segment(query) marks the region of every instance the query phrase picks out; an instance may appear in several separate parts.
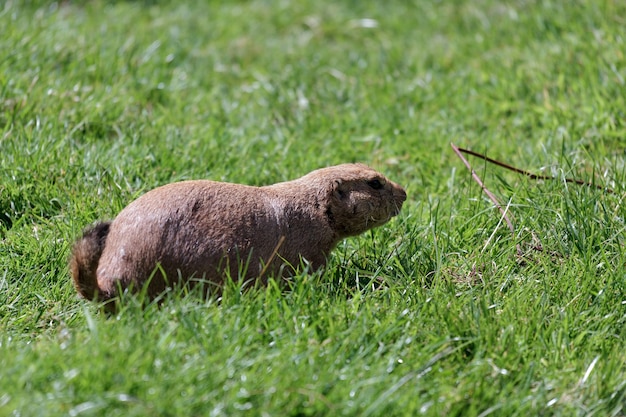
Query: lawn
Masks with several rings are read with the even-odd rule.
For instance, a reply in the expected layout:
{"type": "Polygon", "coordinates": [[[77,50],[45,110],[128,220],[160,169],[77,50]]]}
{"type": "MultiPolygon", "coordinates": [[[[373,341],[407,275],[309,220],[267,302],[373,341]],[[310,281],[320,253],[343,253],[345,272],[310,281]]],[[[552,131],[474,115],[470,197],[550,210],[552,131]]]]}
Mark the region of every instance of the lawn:
{"type": "Polygon", "coordinates": [[[268,1],[7,1],[0,3],[0,416],[490,416],[626,416],[626,208],[624,204],[626,173],[626,3],[617,0],[535,1],[268,1]],[[129,296],[112,317],[76,295],[66,266],[72,244],[84,228],[99,219],[109,219],[140,194],[169,182],[198,178],[261,185],[297,178],[319,167],[355,161],[367,163],[405,187],[409,196],[399,216],[380,228],[340,243],[323,273],[295,275],[286,285],[271,280],[267,288],[241,292],[237,283],[229,283],[220,301],[195,294],[172,290],[160,307],[129,296]],[[536,181],[467,155],[475,171],[506,211],[514,231],[450,147],[452,143],[555,180],[536,181]],[[586,180],[600,187],[579,186],[564,178],[586,180]]]}

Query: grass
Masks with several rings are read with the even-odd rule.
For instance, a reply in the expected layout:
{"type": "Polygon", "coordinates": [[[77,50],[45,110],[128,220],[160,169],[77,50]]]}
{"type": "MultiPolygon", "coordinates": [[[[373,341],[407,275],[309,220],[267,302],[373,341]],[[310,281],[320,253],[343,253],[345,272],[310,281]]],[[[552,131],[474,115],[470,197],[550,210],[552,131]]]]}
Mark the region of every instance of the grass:
{"type": "Polygon", "coordinates": [[[619,1],[573,1],[335,2],[235,1],[231,2],[97,1],[82,2],[7,1],[0,9],[0,416],[345,415],[371,416],[626,415],[626,295],[624,232],[626,25],[626,7],[619,1]],[[181,292],[170,293],[161,309],[129,297],[118,315],[109,318],[74,294],[66,264],[72,242],[90,222],[112,217],[138,195],[161,184],[190,178],[206,178],[259,185],[295,178],[319,167],[349,161],[367,162],[406,187],[409,197],[400,216],[385,226],[339,244],[324,275],[298,275],[287,289],[270,282],[269,288],[241,293],[230,284],[220,302],[181,292]],[[555,175],[556,181],[534,182],[473,159],[474,169],[510,211],[516,228],[514,237],[449,146],[450,141],[528,170],[555,175]],[[614,188],[613,194],[562,182],[566,175],[614,188]]]}

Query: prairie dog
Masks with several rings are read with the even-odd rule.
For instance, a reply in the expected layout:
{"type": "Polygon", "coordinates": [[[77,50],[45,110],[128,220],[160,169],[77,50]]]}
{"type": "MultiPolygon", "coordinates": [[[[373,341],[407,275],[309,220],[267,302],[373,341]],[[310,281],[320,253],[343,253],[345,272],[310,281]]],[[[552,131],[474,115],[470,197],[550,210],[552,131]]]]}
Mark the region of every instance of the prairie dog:
{"type": "Polygon", "coordinates": [[[214,283],[219,288],[226,276],[264,282],[268,275],[287,277],[305,259],[314,270],[325,266],[328,255],[339,241],[383,224],[399,213],[406,196],[404,189],[373,169],[361,164],[344,164],[316,170],[296,180],[260,187],[203,180],[184,181],[161,186],[144,194],[124,208],[113,221],[99,223],[87,229],[74,245],[70,261],[71,274],[77,291],[86,299],[104,301],[117,297],[118,288],[137,291],[147,284],[148,297],[153,298],[169,286],[200,281],[214,283]]]}

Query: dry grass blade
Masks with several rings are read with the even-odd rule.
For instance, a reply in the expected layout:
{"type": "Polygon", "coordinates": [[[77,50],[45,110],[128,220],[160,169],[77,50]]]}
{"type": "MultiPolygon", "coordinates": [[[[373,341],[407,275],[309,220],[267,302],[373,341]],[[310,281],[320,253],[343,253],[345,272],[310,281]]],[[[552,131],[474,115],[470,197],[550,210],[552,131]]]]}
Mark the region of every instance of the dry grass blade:
{"type": "Polygon", "coordinates": [[[480,178],[473,169],[467,160],[462,154],[463,151],[458,147],[451,143],[451,146],[455,152],[463,162],[470,171],[473,179],[479,184],[481,188],[502,214],[503,217],[507,225],[513,236],[515,236],[515,230],[509,214],[502,206],[495,195],[489,190],[486,187],[480,178]]]}

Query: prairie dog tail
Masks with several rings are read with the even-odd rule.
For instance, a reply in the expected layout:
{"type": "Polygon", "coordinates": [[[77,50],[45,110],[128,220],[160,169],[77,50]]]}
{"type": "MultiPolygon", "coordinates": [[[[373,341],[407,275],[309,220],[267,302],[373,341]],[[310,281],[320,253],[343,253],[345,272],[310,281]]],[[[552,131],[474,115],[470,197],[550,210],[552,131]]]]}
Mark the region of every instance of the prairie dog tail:
{"type": "Polygon", "coordinates": [[[83,236],[74,244],[70,261],[70,269],[73,280],[74,286],[81,296],[89,300],[94,300],[99,291],[96,273],[100,257],[104,249],[111,222],[101,222],[84,231],[83,236]]]}

